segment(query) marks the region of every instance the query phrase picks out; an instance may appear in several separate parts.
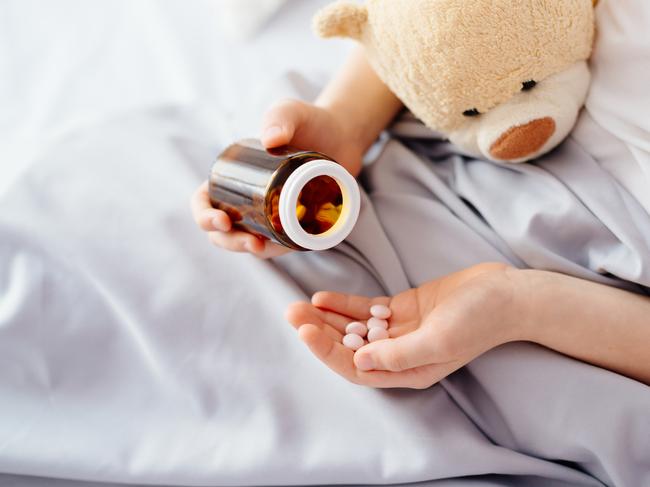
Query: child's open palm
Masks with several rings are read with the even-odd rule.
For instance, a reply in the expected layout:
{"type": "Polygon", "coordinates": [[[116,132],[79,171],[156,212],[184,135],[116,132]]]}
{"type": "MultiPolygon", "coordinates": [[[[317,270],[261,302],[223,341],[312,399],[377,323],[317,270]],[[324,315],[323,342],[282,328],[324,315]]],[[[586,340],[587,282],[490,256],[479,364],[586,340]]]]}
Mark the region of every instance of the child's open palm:
{"type": "Polygon", "coordinates": [[[298,329],[301,338],[318,358],[334,371],[354,383],[381,388],[396,387],[425,388],[434,384],[488,350],[506,342],[515,340],[516,307],[511,306],[514,292],[510,283],[507,266],[500,264],[483,264],[431,282],[389,298],[369,298],[322,291],[313,296],[312,303],[297,303],[288,307],[287,318],[298,329]],[[369,310],[373,304],[385,304],[392,310],[389,332],[391,338],[366,345],[355,353],[341,344],[348,322],[371,318],[369,310]]]}

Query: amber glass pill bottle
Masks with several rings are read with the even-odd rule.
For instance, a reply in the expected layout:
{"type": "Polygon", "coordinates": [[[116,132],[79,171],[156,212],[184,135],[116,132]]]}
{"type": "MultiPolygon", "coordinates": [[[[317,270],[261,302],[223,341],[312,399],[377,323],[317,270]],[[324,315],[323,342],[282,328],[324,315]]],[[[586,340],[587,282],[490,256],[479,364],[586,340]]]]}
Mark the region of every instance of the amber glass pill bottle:
{"type": "Polygon", "coordinates": [[[231,145],[217,159],[211,171],[209,191],[212,205],[228,213],[234,224],[240,228],[295,250],[325,250],[336,246],[348,236],[356,223],[360,209],[360,194],[356,180],[340,165],[326,155],[317,152],[303,151],[288,147],[266,151],[258,140],[248,139],[231,145]]]}

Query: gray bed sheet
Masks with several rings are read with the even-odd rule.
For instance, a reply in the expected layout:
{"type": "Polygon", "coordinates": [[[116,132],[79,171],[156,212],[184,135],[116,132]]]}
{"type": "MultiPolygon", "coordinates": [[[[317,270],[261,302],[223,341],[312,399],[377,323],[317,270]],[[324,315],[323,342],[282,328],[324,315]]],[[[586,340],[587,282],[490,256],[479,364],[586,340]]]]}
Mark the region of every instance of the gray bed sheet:
{"type": "Polygon", "coordinates": [[[556,270],[645,293],[650,283],[650,217],[594,160],[574,137],[537,165],[506,167],[461,158],[443,141],[393,138],[363,175],[364,195],[360,222],[346,243],[329,252],[287,255],[271,263],[211,249],[190,220],[186,197],[202,178],[216,149],[200,136],[210,133],[195,111],[162,110],[96,127],[53,148],[2,197],[0,218],[3,288],[7,290],[0,330],[0,430],[5,442],[0,455],[0,470],[8,473],[162,485],[394,484],[471,477],[476,485],[536,485],[600,485],[641,486],[650,483],[650,387],[529,344],[512,344],[492,351],[428,391],[377,391],[348,384],[312,359],[283,319],[284,306],[317,290],[328,289],[371,295],[394,293],[454,270],[488,260],[556,270]]]}
{"type": "MultiPolygon", "coordinates": [[[[377,159],[363,171],[363,208],[357,229],[343,245],[329,252],[287,255],[271,263],[212,249],[191,221],[187,198],[207,173],[214,155],[229,142],[213,130],[225,124],[216,106],[173,106],[136,110],[79,129],[44,146],[0,194],[0,473],[2,487],[87,486],[95,483],[176,486],[418,484],[437,486],[602,486],[644,487],[650,484],[650,387],[527,343],[512,344],[495,349],[427,391],[380,391],[349,385],[310,356],[283,318],[285,306],[323,288],[367,295],[394,293],[464,267],[488,260],[557,271],[650,295],[650,216],[629,176],[643,182],[643,171],[622,178],[611,166],[630,167],[645,157],[645,135],[615,117],[605,117],[595,102],[588,106],[570,140],[537,164],[507,167],[465,158],[409,120],[397,125],[377,159]]],[[[318,88],[295,73],[273,86],[271,95],[311,97],[318,88]]],[[[253,115],[264,107],[250,106],[253,115]]]]}

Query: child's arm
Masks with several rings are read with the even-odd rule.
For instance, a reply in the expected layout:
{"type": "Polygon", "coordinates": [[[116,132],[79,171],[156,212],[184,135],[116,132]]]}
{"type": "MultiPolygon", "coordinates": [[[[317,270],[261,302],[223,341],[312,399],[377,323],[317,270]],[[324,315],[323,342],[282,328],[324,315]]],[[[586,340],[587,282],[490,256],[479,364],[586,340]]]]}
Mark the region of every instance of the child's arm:
{"type": "Polygon", "coordinates": [[[577,359],[614,371],[650,385],[650,298],[556,273],[533,270],[516,270],[501,264],[484,264],[435,280],[391,298],[364,298],[331,293],[316,293],[311,304],[298,303],[290,307],[287,314],[289,321],[300,330],[300,335],[316,356],[336,372],[353,382],[374,387],[400,387],[423,388],[434,384],[488,350],[512,341],[530,341],[577,359]],[[339,342],[347,322],[368,319],[370,305],[379,303],[389,305],[393,312],[390,328],[391,339],[370,343],[353,354],[339,342]]]}
{"type": "Polygon", "coordinates": [[[284,101],[270,110],[264,118],[262,134],[262,143],[268,148],[276,147],[289,144],[304,149],[316,150],[330,155],[344,166],[356,177],[360,171],[362,158],[365,153],[402,107],[401,103],[377,76],[369,64],[362,49],[357,47],[336,77],[328,85],[312,106],[292,99],[284,101]]]}
{"type": "MultiPolygon", "coordinates": [[[[363,155],[400,109],[402,105],[377,76],[368,63],[360,47],[351,56],[337,76],[333,79],[314,104],[310,104],[294,100],[287,100],[276,105],[265,115],[262,130],[262,143],[268,148],[290,145],[303,149],[323,152],[341,163],[355,178],[361,169],[363,155]]],[[[232,228],[232,223],[225,212],[212,208],[209,199],[207,182],[196,190],[192,200],[193,215],[198,226],[209,234],[211,242],[220,247],[237,252],[249,252],[261,258],[269,258],[286,253],[287,249],[247,233],[232,228]]]]}
{"type": "Polygon", "coordinates": [[[587,281],[555,273],[535,270],[516,271],[517,280],[523,287],[521,300],[523,309],[528,310],[521,327],[522,338],[542,345],[575,358],[619,373],[650,385],[650,298],[587,281]]]}

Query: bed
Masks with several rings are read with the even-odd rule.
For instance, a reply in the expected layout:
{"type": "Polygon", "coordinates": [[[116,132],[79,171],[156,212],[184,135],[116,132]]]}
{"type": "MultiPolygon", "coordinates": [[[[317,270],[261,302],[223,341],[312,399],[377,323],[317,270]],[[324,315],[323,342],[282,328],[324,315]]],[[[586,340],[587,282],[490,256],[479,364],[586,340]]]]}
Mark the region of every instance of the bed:
{"type": "Polygon", "coordinates": [[[427,391],[375,391],[345,383],[314,360],[282,318],[286,305],[324,288],[371,295],[394,292],[485,259],[551,269],[650,295],[650,37],[650,6],[639,0],[604,1],[599,7],[599,40],[593,62],[594,81],[586,108],[571,139],[539,165],[509,171],[478,161],[469,164],[443,142],[424,141],[399,130],[367,171],[363,211],[358,228],[340,249],[265,262],[212,249],[190,219],[189,195],[206,176],[214,156],[232,140],[257,134],[260,113],[274,100],[287,96],[312,99],[349,50],[348,43],[314,39],[308,19],[326,0],[265,1],[259,18],[236,27],[238,3],[217,0],[169,1],[5,0],[0,6],[0,483],[3,487],[151,485],[175,486],[408,484],[440,486],[650,486],[650,389],[645,385],[527,344],[512,344],[493,351],[427,391]],[[512,225],[507,207],[476,184],[485,177],[547,186],[554,197],[529,202],[519,221],[535,221],[536,225],[512,225]],[[416,248],[406,236],[431,223],[462,252],[450,253],[446,241],[416,248]],[[561,236],[548,231],[556,216],[545,209],[556,208],[576,232],[561,236]],[[415,202],[419,210],[412,221],[392,226],[415,202]],[[483,212],[480,219],[458,196],[483,212]],[[403,179],[403,167],[417,168],[403,179]]]}

